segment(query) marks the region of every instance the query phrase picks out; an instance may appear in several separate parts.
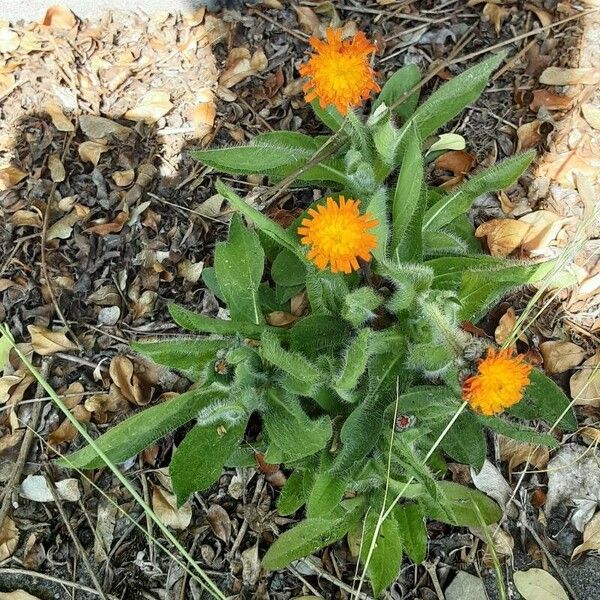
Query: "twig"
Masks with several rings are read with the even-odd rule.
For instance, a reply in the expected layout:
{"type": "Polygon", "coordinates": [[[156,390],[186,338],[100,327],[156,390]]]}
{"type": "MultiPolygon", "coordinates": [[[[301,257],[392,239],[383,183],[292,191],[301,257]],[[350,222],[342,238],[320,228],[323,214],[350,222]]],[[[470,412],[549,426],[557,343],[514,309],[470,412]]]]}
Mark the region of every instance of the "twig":
{"type": "Polygon", "coordinates": [[[251,9],[250,13],[256,15],[260,17],[284,31],[294,37],[304,42],[308,41],[309,36],[305,34],[291,29],[283,25],[277,21],[259,10],[255,9],[251,9]]]}
{"type": "MultiPolygon", "coordinates": [[[[4,487],[4,494],[0,511],[0,530],[1,530],[11,504],[11,499],[14,488],[18,485],[25,463],[29,455],[37,426],[40,418],[43,406],[42,402],[35,403],[31,413],[30,423],[24,435],[17,460],[15,464],[11,475],[8,481],[4,487]]],[[[41,373],[45,379],[47,376],[52,362],[52,358],[44,361],[41,368],[41,373]]],[[[39,383],[36,390],[36,396],[41,396],[42,392],[42,387],[39,383]]]]}
{"type": "Polygon", "coordinates": [[[433,562],[425,561],[423,564],[431,580],[435,590],[437,596],[439,600],[444,600],[445,598],[438,579],[436,571],[436,566],[433,562]]]}
{"type": "Polygon", "coordinates": [[[90,562],[86,552],[82,546],[80,541],[75,532],[64,510],[63,504],[58,493],[49,468],[46,464],[45,469],[46,473],[45,478],[48,488],[53,498],[60,515],[72,539],[94,585],[99,596],[104,600],[108,600],[106,595],[102,589],[90,562]]]}
{"type": "MultiPolygon", "coordinates": [[[[42,573],[15,568],[0,568],[0,574],[5,573],[11,575],[24,576],[46,580],[61,585],[98,596],[99,594],[97,590],[79,583],[71,582],[49,575],[42,573]]],[[[104,597],[108,600],[119,600],[118,598],[107,593],[104,597]]]]}
{"type": "Polygon", "coordinates": [[[314,586],[303,577],[297,570],[292,567],[289,567],[290,572],[303,583],[312,594],[319,598],[323,598],[323,597],[314,586]]]}
{"type": "Polygon", "coordinates": [[[108,368],[104,366],[99,363],[97,364],[84,358],[60,352],[53,355],[57,358],[71,362],[94,369],[94,370],[98,369],[102,371],[108,371],[108,368]]]}
{"type": "MultiPolygon", "coordinates": [[[[300,560],[317,574],[335,585],[340,589],[351,594],[353,593],[352,587],[337,578],[314,563],[310,560],[305,558],[300,560]]],[[[372,600],[374,599],[365,593],[359,591],[358,593],[354,592],[357,597],[363,600],[372,600]]]]}

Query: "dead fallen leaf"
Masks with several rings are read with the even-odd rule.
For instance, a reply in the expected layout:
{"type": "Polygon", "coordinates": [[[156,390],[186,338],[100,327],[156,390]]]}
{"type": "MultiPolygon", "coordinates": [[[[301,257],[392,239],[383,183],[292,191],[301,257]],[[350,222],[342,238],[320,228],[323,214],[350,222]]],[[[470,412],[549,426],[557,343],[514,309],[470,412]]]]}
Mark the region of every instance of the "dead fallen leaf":
{"type": "Polygon", "coordinates": [[[600,130],[600,108],[592,104],[586,103],[581,106],[582,113],[585,119],[590,126],[596,130],[600,130]]]}
{"type": "Polygon", "coordinates": [[[294,323],[298,318],[296,315],[283,311],[275,311],[266,315],[266,320],[269,325],[276,327],[286,327],[294,323]]]}
{"type": "Polygon", "coordinates": [[[128,212],[122,211],[117,214],[113,220],[109,222],[104,222],[104,220],[93,221],[91,226],[85,229],[86,232],[101,236],[104,236],[110,233],[119,233],[129,218],[128,212]]]}
{"type": "Polygon", "coordinates": [[[519,223],[530,226],[524,235],[520,245],[522,250],[530,254],[540,254],[549,247],[563,227],[571,219],[562,217],[550,211],[544,210],[538,210],[525,215],[519,219],[519,223]]]}
{"type": "Polygon", "coordinates": [[[193,283],[197,283],[199,281],[204,265],[204,261],[197,262],[195,263],[187,259],[183,259],[183,260],[179,262],[177,266],[178,274],[181,277],[186,281],[193,283]]]}
{"type": "Polygon", "coordinates": [[[587,359],[571,377],[570,382],[570,387],[571,395],[574,400],[575,405],[587,405],[596,407],[600,407],[600,349],[594,355],[587,359]]]}
{"type": "Polygon", "coordinates": [[[112,174],[112,178],[116,185],[120,187],[127,187],[132,184],[135,178],[135,173],[134,169],[129,169],[122,171],[117,171],[112,174]]]}
{"type": "Polygon", "coordinates": [[[159,119],[166,115],[174,106],[171,102],[169,93],[161,90],[153,90],[146,93],[139,101],[136,106],[125,113],[124,118],[136,122],[143,122],[149,125],[156,123],[159,119]]]}
{"type": "Polygon", "coordinates": [[[13,520],[9,517],[5,517],[1,527],[0,528],[0,562],[4,561],[12,555],[17,546],[19,535],[18,530],[13,520]]]}
{"type": "Polygon", "coordinates": [[[553,21],[553,17],[551,13],[544,9],[538,6],[531,2],[525,2],[525,9],[529,10],[535,14],[541,23],[542,27],[549,27],[553,21]]]}
{"type": "Polygon", "coordinates": [[[212,504],[207,511],[207,519],[215,536],[222,540],[223,542],[228,543],[231,536],[232,528],[231,521],[227,512],[218,504],[212,504]]]}
{"type": "Polygon", "coordinates": [[[44,106],[43,110],[49,115],[54,126],[58,131],[65,132],[71,132],[75,131],[75,127],[68,117],[64,113],[61,107],[56,102],[50,102],[44,106]]]}
{"type": "Polygon", "coordinates": [[[12,592],[3,593],[5,592],[0,592],[0,600],[40,600],[39,597],[32,595],[25,591],[21,589],[16,590],[12,592]]]}
{"type": "Polygon", "coordinates": [[[519,152],[535,147],[541,142],[543,138],[540,130],[540,126],[542,122],[538,120],[534,120],[534,121],[520,125],[517,130],[517,152],[519,152]]]}
{"type": "Polygon", "coordinates": [[[500,460],[504,461],[508,461],[508,473],[510,478],[514,469],[524,463],[528,462],[537,469],[545,469],[549,460],[549,451],[547,447],[518,441],[498,434],[499,452],[500,460]]]}
{"type": "Polygon", "coordinates": [[[40,355],[45,356],[51,355],[57,352],[69,352],[77,349],[76,345],[68,339],[64,333],[60,332],[51,331],[43,327],[33,325],[29,325],[28,330],[31,337],[31,342],[34,352],[40,355]]]}
{"type": "Polygon", "coordinates": [[[493,219],[480,225],[475,232],[476,237],[481,238],[485,238],[487,245],[492,256],[505,257],[509,255],[520,247],[524,237],[531,228],[527,223],[511,219],[493,219]]]}
{"type": "Polygon", "coordinates": [[[65,168],[58,153],[54,153],[49,156],[48,161],[48,168],[50,172],[51,178],[53,182],[59,183],[64,181],[66,177],[66,173],[65,168]]]}
{"type": "MultiPolygon", "coordinates": [[[[510,338],[517,321],[517,317],[513,307],[509,307],[504,315],[500,318],[499,323],[495,330],[495,339],[497,344],[502,345],[510,338]]],[[[528,343],[527,337],[522,332],[518,339],[526,343],[528,343]]]]}
{"type": "Polygon", "coordinates": [[[254,544],[254,545],[241,552],[242,574],[244,584],[250,586],[255,586],[260,578],[261,566],[258,550],[258,544],[254,544]]]}
{"type": "Polygon", "coordinates": [[[152,386],[135,372],[135,365],[127,356],[119,355],[112,358],[109,370],[109,374],[112,380],[126,399],[138,406],[144,406],[150,402],[152,395],[152,386]]]}
{"type": "Polygon", "coordinates": [[[582,85],[597,85],[600,81],[600,69],[591,68],[571,68],[549,67],[544,70],[539,79],[540,83],[547,85],[556,85],[558,86],[584,84],[582,85]]]}
{"type": "MultiPolygon", "coordinates": [[[[468,529],[482,541],[486,543],[491,539],[493,544],[493,548],[496,555],[500,560],[504,560],[512,556],[514,547],[514,539],[509,533],[494,523],[485,527],[471,527],[468,529]]],[[[488,546],[486,546],[486,550],[483,557],[483,563],[490,567],[494,565],[493,555],[488,546]]]]}
{"type": "Polygon", "coordinates": [[[471,467],[471,476],[475,487],[496,500],[502,509],[506,511],[509,516],[516,514],[517,510],[513,503],[508,504],[512,496],[512,488],[497,468],[491,462],[486,459],[482,468],[478,474],[471,467]]]}
{"type": "MultiPolygon", "coordinates": [[[[45,477],[38,475],[28,475],[21,484],[19,495],[27,499],[36,502],[54,502],[54,498],[49,488],[45,477]]],[[[78,502],[81,497],[81,493],[77,479],[70,478],[55,482],[56,490],[59,497],[63,500],[69,502],[78,502]]]]}
{"type": "Polygon", "coordinates": [[[321,25],[320,21],[317,15],[310,7],[292,5],[298,17],[298,23],[302,29],[302,30],[311,35],[319,37],[321,25]]]}
{"type": "Polygon", "coordinates": [[[595,428],[591,427],[584,427],[579,430],[579,435],[583,438],[586,443],[597,445],[600,443],[600,429],[595,428]]]}
{"type": "Polygon", "coordinates": [[[42,24],[49,27],[53,28],[70,29],[76,25],[77,23],[75,16],[68,8],[60,5],[53,5],[48,8],[43,19],[42,24]]]}
{"type": "Polygon", "coordinates": [[[0,191],[4,191],[13,187],[23,180],[28,174],[17,167],[13,166],[6,166],[0,168],[0,191]]]}
{"type": "Polygon", "coordinates": [[[482,12],[483,16],[491,23],[493,24],[497,36],[500,33],[504,20],[509,16],[510,12],[508,9],[492,2],[489,2],[485,4],[482,12]]]}
{"type": "Polygon", "coordinates": [[[186,529],[190,524],[192,517],[192,508],[190,503],[186,502],[182,507],[178,509],[176,497],[159,486],[153,486],[152,499],[152,506],[154,511],[159,518],[165,525],[174,529],[181,530],[186,529]]]}
{"type": "Polygon", "coordinates": [[[227,89],[232,87],[248,77],[256,74],[255,70],[250,63],[251,55],[249,49],[242,47],[234,48],[230,51],[226,68],[221,75],[219,81],[221,87],[227,89]]]}
{"type": "Polygon", "coordinates": [[[575,548],[572,555],[573,558],[582,553],[587,551],[600,549],[600,512],[598,512],[587,524],[583,532],[583,543],[575,548]]]}
{"type": "Polygon", "coordinates": [[[125,141],[134,131],[130,128],[119,124],[107,118],[94,115],[83,115],[79,117],[79,125],[83,133],[89,138],[94,141],[105,140],[111,137],[114,137],[121,141],[125,141]]]}
{"type": "Polygon", "coordinates": [[[541,569],[536,568],[532,568],[526,571],[516,571],[513,576],[514,583],[518,591],[525,600],[569,600],[568,596],[557,579],[547,572],[541,569]]]}
{"type": "MultiPolygon", "coordinates": [[[[78,432],[74,425],[66,418],[59,424],[59,425],[48,437],[48,443],[54,447],[59,446],[60,444],[72,442],[77,436],[78,432]]],[[[89,411],[87,411],[83,405],[76,405],[71,411],[79,423],[89,423],[91,418],[89,411]]]]}
{"type": "Polygon", "coordinates": [[[68,239],[72,234],[74,225],[80,221],[80,216],[78,215],[76,210],[72,210],[72,211],[57,221],[48,228],[46,239],[48,240],[59,239],[68,239]]]}
{"type": "Polygon", "coordinates": [[[13,225],[16,226],[32,227],[40,229],[42,228],[42,220],[41,216],[38,212],[26,210],[18,210],[11,216],[10,220],[13,225]]]}
{"type": "Polygon", "coordinates": [[[547,341],[540,344],[539,349],[543,357],[544,363],[544,369],[551,374],[556,374],[564,372],[574,368],[582,362],[585,356],[584,349],[569,341],[547,341]]]}
{"type": "Polygon", "coordinates": [[[95,166],[97,166],[103,152],[107,151],[108,147],[103,143],[92,141],[85,141],[80,144],[78,149],[79,155],[82,161],[91,163],[95,166]]]}
{"type": "Polygon", "coordinates": [[[573,100],[571,97],[555,93],[547,89],[538,89],[533,92],[533,97],[529,106],[532,111],[536,111],[540,108],[544,108],[548,110],[565,110],[569,108],[573,100]]]}

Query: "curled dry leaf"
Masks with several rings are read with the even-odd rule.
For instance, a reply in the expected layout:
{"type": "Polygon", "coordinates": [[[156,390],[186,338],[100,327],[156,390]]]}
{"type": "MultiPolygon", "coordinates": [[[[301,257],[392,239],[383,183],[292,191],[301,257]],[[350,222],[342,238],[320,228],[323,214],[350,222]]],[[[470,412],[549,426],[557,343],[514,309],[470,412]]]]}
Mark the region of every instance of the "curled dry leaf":
{"type": "MultiPolygon", "coordinates": [[[[482,541],[487,544],[488,540],[492,540],[494,552],[501,561],[512,556],[514,547],[514,540],[510,533],[501,528],[496,524],[492,524],[485,527],[473,528],[468,529],[482,541]]],[[[484,564],[489,567],[493,566],[493,555],[488,546],[486,546],[486,550],[483,557],[484,564]]]]}
{"type": "Polygon", "coordinates": [[[266,320],[269,325],[276,327],[286,327],[294,323],[298,318],[296,315],[283,311],[275,311],[266,315],[266,320]]]}
{"type": "Polygon", "coordinates": [[[97,166],[101,157],[102,153],[106,152],[109,148],[103,143],[92,141],[85,141],[80,144],[78,149],[79,155],[82,161],[91,163],[95,166],[97,166]]]}
{"type": "Polygon", "coordinates": [[[562,217],[548,210],[538,210],[520,217],[519,222],[527,224],[529,228],[523,237],[521,244],[521,249],[530,254],[539,254],[544,252],[556,238],[563,227],[571,219],[562,217]]]}
{"type": "Polygon", "coordinates": [[[231,49],[228,59],[227,67],[220,77],[219,82],[222,88],[228,89],[250,76],[255,75],[256,71],[251,64],[251,56],[250,51],[246,48],[240,47],[231,49]]]}
{"type": "Polygon", "coordinates": [[[130,128],[119,124],[107,118],[93,115],[82,115],[79,119],[79,125],[83,133],[89,138],[94,141],[105,140],[111,137],[115,137],[120,141],[125,141],[134,131],[130,128]]]}
{"type": "Polygon", "coordinates": [[[578,555],[584,552],[594,550],[600,550],[600,512],[598,512],[587,524],[583,532],[583,543],[575,548],[571,557],[574,558],[578,555]]]}
{"type": "Polygon", "coordinates": [[[64,216],[49,227],[46,238],[47,240],[60,239],[68,239],[72,234],[74,225],[80,221],[80,217],[75,209],[71,211],[71,212],[64,216]]]}
{"type": "Polygon", "coordinates": [[[544,369],[551,374],[556,374],[564,372],[574,368],[582,362],[585,356],[585,350],[573,343],[568,341],[547,341],[540,344],[539,349],[542,355],[544,362],[544,369]]]}
{"type": "Polygon", "coordinates": [[[17,167],[9,165],[10,166],[0,167],[0,191],[4,191],[13,187],[22,181],[28,174],[17,167]]]}
{"type": "MultiPolygon", "coordinates": [[[[78,432],[74,425],[66,417],[57,428],[48,437],[48,443],[52,446],[57,446],[64,443],[70,443],[77,437],[78,432]]],[[[73,415],[79,423],[89,423],[91,416],[90,414],[83,405],[77,405],[71,411],[73,415]]]]}
{"type": "Polygon", "coordinates": [[[197,283],[199,280],[204,266],[204,262],[202,261],[194,263],[188,259],[184,259],[177,264],[178,275],[186,281],[193,283],[197,283]]]}
{"type": "Polygon", "coordinates": [[[538,89],[533,92],[533,97],[529,106],[532,111],[536,111],[540,108],[544,108],[548,110],[565,110],[570,107],[573,99],[571,97],[555,93],[547,89],[538,89]]]}
{"type": "Polygon", "coordinates": [[[542,73],[539,80],[541,84],[550,85],[556,85],[558,86],[584,84],[582,85],[597,85],[600,81],[600,69],[592,68],[572,68],[548,67],[542,73]]]}
{"type": "Polygon", "coordinates": [[[207,519],[215,536],[222,540],[223,542],[228,543],[231,537],[232,528],[231,521],[227,512],[218,504],[212,504],[207,511],[207,519]]]}
{"type": "Polygon", "coordinates": [[[159,486],[153,486],[152,499],[152,507],[157,516],[165,525],[174,529],[181,530],[186,529],[190,524],[192,517],[192,506],[188,501],[178,510],[176,497],[159,486]]]}
{"type": "Polygon", "coordinates": [[[498,438],[500,460],[508,462],[508,472],[510,477],[515,468],[523,464],[528,462],[538,470],[545,469],[549,460],[549,451],[547,447],[518,441],[504,436],[499,435],[498,438]]]}
{"type": "Polygon", "coordinates": [[[53,182],[59,183],[64,181],[66,177],[66,173],[65,168],[58,153],[54,153],[49,156],[48,161],[48,167],[50,172],[51,178],[53,182]]]}
{"type": "Polygon", "coordinates": [[[481,491],[493,498],[508,515],[512,516],[516,514],[516,508],[511,502],[510,506],[508,503],[512,495],[512,489],[501,473],[491,462],[486,459],[480,472],[476,473],[471,467],[471,475],[474,485],[481,491]]]}
{"type": "Polygon", "coordinates": [[[134,169],[129,169],[122,171],[117,171],[112,174],[112,178],[116,185],[120,187],[127,187],[132,184],[135,178],[135,173],[134,169]]]}
{"type": "Polygon", "coordinates": [[[255,544],[241,553],[242,571],[242,575],[243,581],[246,586],[254,587],[257,583],[260,577],[261,567],[258,550],[258,544],[255,544]]]}
{"type": "Polygon", "coordinates": [[[112,233],[117,233],[122,230],[129,217],[129,213],[124,211],[120,211],[111,222],[96,222],[85,230],[87,233],[91,233],[96,235],[103,236],[112,233]]]}
{"type": "Polygon", "coordinates": [[[53,28],[70,29],[76,25],[76,18],[72,11],[65,7],[60,5],[53,5],[48,8],[43,19],[42,24],[49,27],[53,28]]]}
{"type": "Polygon", "coordinates": [[[590,103],[586,103],[581,106],[582,113],[584,118],[591,127],[597,130],[600,130],[600,108],[590,103]]]}
{"type": "Polygon", "coordinates": [[[112,380],[126,399],[138,406],[144,406],[151,400],[152,392],[152,387],[147,380],[136,373],[134,364],[130,359],[125,356],[120,355],[114,357],[111,362],[109,369],[109,374],[112,380]]]}
{"type": "Polygon", "coordinates": [[[551,13],[544,9],[531,2],[525,2],[525,9],[529,10],[535,14],[541,23],[542,27],[549,27],[553,21],[553,17],[551,13]]]}
{"type": "Polygon", "coordinates": [[[73,132],[76,128],[67,116],[64,113],[61,107],[57,103],[51,102],[46,104],[43,110],[49,115],[54,126],[58,131],[65,132],[73,132]]]}
{"type": "Polygon", "coordinates": [[[600,407],[600,349],[593,356],[587,359],[571,377],[570,382],[570,389],[575,405],[587,405],[595,407],[600,407]]]}
{"type": "Polygon", "coordinates": [[[579,432],[580,435],[586,443],[592,444],[596,445],[600,443],[600,429],[595,428],[591,427],[583,427],[579,432]]]}
{"type": "Polygon", "coordinates": [[[14,522],[11,518],[5,517],[3,522],[0,526],[0,562],[4,561],[12,555],[17,546],[19,535],[18,530],[14,522]]]}
{"type": "Polygon", "coordinates": [[[42,219],[39,212],[30,211],[28,210],[18,210],[12,215],[10,220],[14,226],[34,227],[34,228],[42,229],[42,219]]]}
{"type": "Polygon", "coordinates": [[[483,9],[483,15],[489,22],[493,24],[497,36],[500,33],[504,20],[510,15],[510,10],[498,4],[491,2],[487,2],[483,9]]]}
{"type": "MultiPolygon", "coordinates": [[[[54,502],[54,498],[49,488],[45,477],[38,475],[28,475],[23,481],[20,488],[20,495],[29,500],[42,503],[49,502],[54,502]]],[[[55,482],[56,490],[59,497],[63,500],[69,502],[78,502],[81,497],[79,485],[77,480],[71,478],[55,482]]]]}
{"type": "Polygon", "coordinates": [[[149,125],[156,123],[159,119],[166,115],[173,107],[173,105],[170,100],[170,96],[168,92],[160,90],[152,90],[145,94],[139,101],[136,106],[125,113],[124,118],[136,122],[143,122],[149,125]]]}
{"type": "Polygon", "coordinates": [[[59,332],[51,331],[43,327],[33,325],[29,325],[28,330],[31,337],[31,342],[34,352],[40,355],[45,356],[51,355],[58,352],[69,352],[77,349],[77,346],[66,337],[65,333],[59,332]]]}
{"type": "Polygon", "coordinates": [[[108,553],[112,547],[114,536],[115,525],[119,514],[119,508],[107,499],[102,498],[99,503],[97,511],[96,534],[94,544],[94,556],[95,562],[99,564],[108,559],[108,553]]]}
{"type": "Polygon", "coordinates": [[[305,32],[316,37],[320,37],[321,29],[321,24],[317,14],[309,7],[292,5],[297,15],[299,25],[305,32]]]}
{"type": "MultiPolygon", "coordinates": [[[[495,339],[497,344],[502,345],[508,340],[517,322],[517,317],[513,307],[509,307],[504,315],[500,318],[499,323],[495,330],[495,339]]],[[[526,343],[528,343],[527,337],[522,332],[518,339],[526,343]]]]}
{"type": "Polygon", "coordinates": [[[489,250],[492,256],[505,257],[509,255],[519,248],[525,235],[526,235],[530,228],[529,224],[512,219],[493,219],[479,225],[475,232],[475,236],[479,238],[485,238],[489,250]]]}

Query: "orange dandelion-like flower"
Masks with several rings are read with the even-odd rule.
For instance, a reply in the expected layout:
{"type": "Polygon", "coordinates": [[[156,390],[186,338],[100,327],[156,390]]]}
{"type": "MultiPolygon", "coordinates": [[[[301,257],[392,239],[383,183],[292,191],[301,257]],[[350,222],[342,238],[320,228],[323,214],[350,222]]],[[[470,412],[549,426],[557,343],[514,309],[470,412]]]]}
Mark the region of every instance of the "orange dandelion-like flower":
{"type": "Polygon", "coordinates": [[[524,361],[524,355],[514,355],[513,350],[497,350],[490,348],[485,359],[479,361],[477,373],[463,381],[462,392],[463,397],[473,409],[485,415],[492,415],[500,413],[511,406],[521,401],[523,397],[524,390],[529,383],[529,377],[532,367],[524,361]]]}
{"type": "Polygon", "coordinates": [[[302,226],[298,228],[302,244],[311,246],[308,253],[308,258],[317,265],[319,269],[324,270],[329,263],[332,273],[340,272],[349,273],[359,268],[358,256],[368,262],[371,258],[371,252],[377,245],[376,237],[368,231],[377,226],[379,222],[369,213],[362,215],[358,212],[360,201],[345,198],[340,195],[339,203],[328,197],[325,205],[318,205],[316,209],[309,209],[308,213],[312,218],[303,219],[302,226]]]}
{"type": "Polygon", "coordinates": [[[306,101],[310,102],[317,97],[322,108],[333,105],[344,115],[352,108],[359,106],[374,91],[379,91],[380,87],[374,80],[375,74],[369,62],[369,56],[376,48],[361,31],[350,40],[342,40],[342,30],[329,28],[326,33],[326,42],[311,36],[310,43],[317,53],[312,54],[309,60],[299,68],[300,74],[310,78],[304,87],[306,101]]]}

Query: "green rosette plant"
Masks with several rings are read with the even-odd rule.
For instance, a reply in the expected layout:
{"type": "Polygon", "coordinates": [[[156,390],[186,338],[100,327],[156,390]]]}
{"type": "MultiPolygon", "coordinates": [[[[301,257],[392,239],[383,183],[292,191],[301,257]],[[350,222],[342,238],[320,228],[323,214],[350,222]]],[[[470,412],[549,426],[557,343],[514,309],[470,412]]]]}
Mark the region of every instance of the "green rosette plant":
{"type": "MultiPolygon", "coordinates": [[[[496,352],[460,326],[465,321],[476,322],[509,291],[555,277],[554,262],[540,264],[495,258],[482,253],[467,214],[476,197],[512,186],[532,161],[533,153],[520,154],[480,172],[449,193],[426,185],[424,167],[437,150],[424,151],[425,142],[480,95],[503,56],[495,55],[448,81],[419,104],[419,69],[409,64],[389,78],[365,116],[348,109],[362,102],[364,94],[339,85],[325,98],[322,76],[333,70],[332,57],[366,81],[367,93],[375,89],[367,59],[372,47],[359,36],[348,43],[330,31],[303,71],[309,78],[307,93],[317,115],[333,134],[314,137],[289,130],[260,134],[247,146],[196,151],[193,155],[204,164],[232,175],[263,174],[276,183],[284,180],[325,190],[325,195],[286,229],[267,217],[219,180],[216,189],[235,208],[227,240],[216,245],[213,266],[203,270],[204,283],[229,310],[230,320],[214,318],[174,304],[168,308],[176,324],[194,335],[161,341],[131,344],[137,352],[188,377],[194,383],[189,391],[129,417],[100,437],[96,444],[115,463],[123,462],[177,427],[194,423],[173,456],[169,471],[179,503],[216,483],[224,468],[256,466],[256,460],[282,465],[289,475],[277,501],[280,515],[293,515],[302,509],[303,520],[280,536],[263,557],[266,568],[279,569],[347,536],[365,565],[376,596],[397,577],[404,554],[417,563],[425,558],[427,539],[425,518],[468,527],[499,521],[500,507],[479,491],[445,480],[447,457],[480,470],[487,455],[486,429],[530,443],[556,447],[555,437],[530,426],[531,421],[551,423],[571,431],[577,426],[566,396],[554,382],[506,349],[496,352]],[[289,327],[272,327],[266,318],[277,310],[288,314],[303,294],[307,308],[289,327]],[[261,425],[251,440],[245,429],[251,416],[261,425]]],[[[83,469],[101,468],[101,459],[90,445],[72,454],[63,464],[83,469]]]]}

